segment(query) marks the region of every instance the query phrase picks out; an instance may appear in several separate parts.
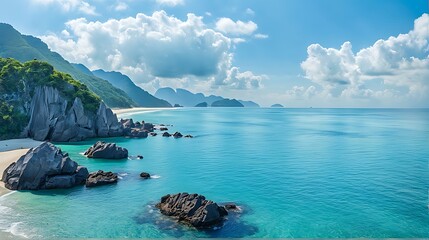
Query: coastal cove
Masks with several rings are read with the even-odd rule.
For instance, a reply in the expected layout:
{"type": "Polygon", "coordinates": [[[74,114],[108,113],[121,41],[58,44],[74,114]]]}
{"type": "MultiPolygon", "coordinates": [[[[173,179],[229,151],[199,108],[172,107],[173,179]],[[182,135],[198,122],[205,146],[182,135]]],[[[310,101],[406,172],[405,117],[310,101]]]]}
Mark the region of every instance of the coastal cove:
{"type": "MultiPolygon", "coordinates": [[[[425,109],[297,109],[265,108],[231,109],[226,108],[206,109],[184,108],[172,110],[118,112],[118,119],[131,117],[136,121],[170,124],[169,132],[177,131],[193,135],[192,139],[165,138],[160,135],[143,139],[134,139],[121,137],[104,139],[96,138],[74,143],[55,143],[75,161],[93,171],[101,169],[118,173],[121,178],[117,184],[92,189],[81,187],[63,190],[22,191],[0,197],[0,208],[1,212],[0,231],[14,229],[14,234],[31,238],[110,238],[233,237],[303,237],[307,238],[396,237],[429,238],[429,222],[427,193],[429,178],[428,159],[429,111],[425,109]],[[164,194],[181,192],[198,193],[220,203],[235,202],[243,209],[242,214],[229,216],[223,228],[213,231],[199,231],[179,225],[160,215],[154,205],[164,194]],[[130,156],[143,155],[143,159],[116,160],[88,159],[82,153],[98,140],[113,142],[128,149],[130,156]],[[142,180],[138,175],[144,171],[150,173],[152,179],[142,180]]],[[[26,150],[13,150],[21,155],[26,150]]],[[[12,152],[1,152],[1,157],[12,152]]]]}

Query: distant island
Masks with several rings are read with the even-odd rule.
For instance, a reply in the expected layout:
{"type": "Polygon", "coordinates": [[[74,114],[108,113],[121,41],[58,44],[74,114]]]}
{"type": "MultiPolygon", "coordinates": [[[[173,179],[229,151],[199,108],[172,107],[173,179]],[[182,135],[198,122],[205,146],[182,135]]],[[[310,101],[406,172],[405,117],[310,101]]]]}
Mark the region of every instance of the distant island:
{"type": "Polygon", "coordinates": [[[273,108],[284,108],[284,106],[280,104],[274,104],[270,107],[273,108]]]}
{"type": "MultiPolygon", "coordinates": [[[[220,96],[211,95],[206,97],[203,93],[193,93],[185,89],[178,88],[174,89],[167,87],[163,88],[159,88],[154,95],[156,98],[163,99],[167,101],[172,104],[178,104],[185,107],[195,107],[199,104],[206,102],[208,106],[212,106],[213,103],[220,100],[227,99],[220,96]]],[[[260,107],[258,103],[251,101],[236,100],[245,107],[260,107]]],[[[202,106],[197,106],[200,107],[202,106]]]]}
{"type": "Polygon", "coordinates": [[[208,107],[208,103],[207,102],[204,102],[200,103],[194,106],[197,107],[208,107]]]}
{"type": "Polygon", "coordinates": [[[235,99],[224,99],[222,100],[221,100],[213,102],[211,106],[214,107],[244,107],[244,105],[237,100],[235,99]]]}

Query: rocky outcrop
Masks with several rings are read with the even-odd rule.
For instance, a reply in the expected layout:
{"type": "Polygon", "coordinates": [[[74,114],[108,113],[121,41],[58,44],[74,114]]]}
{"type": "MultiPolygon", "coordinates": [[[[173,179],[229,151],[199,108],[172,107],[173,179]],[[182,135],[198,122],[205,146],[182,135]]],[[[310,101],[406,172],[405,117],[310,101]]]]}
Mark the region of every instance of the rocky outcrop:
{"type": "Polygon", "coordinates": [[[106,107],[106,105],[102,102],[99,107],[96,118],[96,126],[95,130],[98,137],[111,137],[122,136],[123,134],[123,128],[121,124],[119,122],[117,118],[116,114],[113,113],[111,109],[106,107]]]}
{"type": "Polygon", "coordinates": [[[102,101],[96,114],[85,110],[80,98],[75,98],[72,105],[68,108],[69,103],[60,93],[56,88],[44,86],[46,87],[36,87],[28,112],[30,119],[28,124],[23,133],[23,137],[29,137],[41,141],[48,140],[60,142],[79,141],[92,137],[110,137],[123,135],[123,129],[116,116],[109,107],[108,109],[102,101]]]}
{"type": "Polygon", "coordinates": [[[115,143],[107,143],[100,141],[98,141],[92,146],[83,154],[90,158],[94,158],[115,159],[123,159],[128,157],[128,150],[122,147],[117,146],[115,143]]]}
{"type": "Polygon", "coordinates": [[[69,158],[68,154],[63,152],[51,143],[45,142],[39,146],[31,149],[16,162],[11,164],[3,173],[2,181],[5,183],[5,187],[12,190],[34,190],[45,189],[66,188],[70,188],[75,186],[84,184],[88,174],[88,170],[84,167],[80,166],[75,162],[69,158]]]}
{"type": "Polygon", "coordinates": [[[169,137],[172,135],[170,133],[166,132],[164,132],[162,136],[165,137],[169,137]]]}
{"type": "Polygon", "coordinates": [[[174,138],[181,138],[184,136],[179,132],[175,132],[173,135],[174,138]]]}
{"type": "Polygon", "coordinates": [[[100,186],[104,185],[117,183],[118,179],[118,178],[117,174],[110,172],[105,172],[101,170],[89,174],[88,178],[86,180],[86,187],[93,187],[100,186]]]}
{"type": "Polygon", "coordinates": [[[141,122],[141,123],[137,121],[135,124],[132,119],[121,119],[120,123],[122,124],[124,135],[128,137],[135,138],[147,138],[149,134],[153,132],[154,130],[154,125],[150,123],[141,122]]]}
{"type": "Polygon", "coordinates": [[[224,221],[224,217],[228,214],[224,207],[219,206],[214,202],[206,199],[204,196],[196,194],[181,193],[173,195],[167,195],[162,197],[160,202],[155,206],[160,209],[160,212],[165,215],[175,217],[180,221],[191,225],[197,228],[207,228],[219,225],[224,221]]]}

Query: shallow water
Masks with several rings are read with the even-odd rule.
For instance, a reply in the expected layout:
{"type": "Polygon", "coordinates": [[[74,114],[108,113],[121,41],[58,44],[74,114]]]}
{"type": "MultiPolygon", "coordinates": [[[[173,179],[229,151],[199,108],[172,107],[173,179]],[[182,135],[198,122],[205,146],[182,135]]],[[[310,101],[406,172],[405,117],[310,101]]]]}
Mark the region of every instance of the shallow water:
{"type": "Polygon", "coordinates": [[[131,155],[144,155],[143,160],[103,160],[87,159],[81,154],[98,139],[93,139],[79,144],[59,145],[74,160],[94,171],[100,169],[118,172],[122,178],[117,185],[88,189],[82,187],[58,191],[20,192],[0,198],[0,228],[8,229],[12,226],[15,233],[27,236],[44,238],[51,237],[145,237],[149,238],[168,237],[306,237],[344,238],[355,237],[429,237],[428,189],[429,181],[428,161],[429,157],[429,110],[409,109],[224,109],[185,109],[132,114],[133,119],[158,123],[173,124],[169,132],[179,131],[196,136],[192,139],[175,139],[158,136],[145,139],[108,139],[128,149],[131,155]],[[177,225],[158,214],[153,205],[162,195],[179,192],[199,193],[216,202],[237,202],[245,211],[239,216],[233,215],[221,230],[201,232],[177,225]],[[143,181],[138,175],[143,170],[159,177],[143,181]]]}

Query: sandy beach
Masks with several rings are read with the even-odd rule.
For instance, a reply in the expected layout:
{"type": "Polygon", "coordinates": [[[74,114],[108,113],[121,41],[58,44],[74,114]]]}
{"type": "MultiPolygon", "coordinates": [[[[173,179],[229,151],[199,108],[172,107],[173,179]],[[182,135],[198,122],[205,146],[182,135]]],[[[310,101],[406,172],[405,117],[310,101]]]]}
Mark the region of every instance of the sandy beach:
{"type": "Polygon", "coordinates": [[[140,107],[138,108],[134,108],[116,109],[112,109],[113,113],[118,114],[116,115],[128,113],[143,112],[151,111],[168,110],[172,110],[176,108],[148,108],[140,107]]]}

